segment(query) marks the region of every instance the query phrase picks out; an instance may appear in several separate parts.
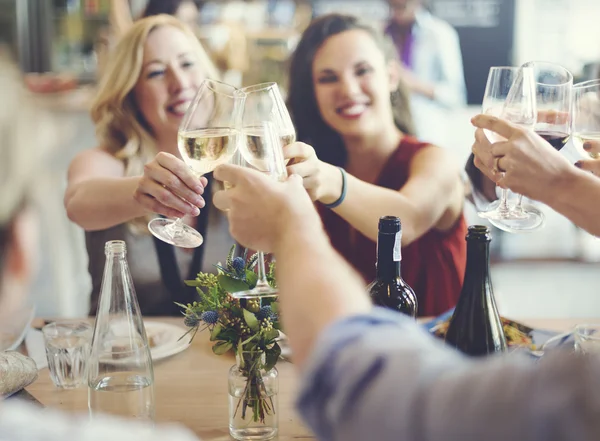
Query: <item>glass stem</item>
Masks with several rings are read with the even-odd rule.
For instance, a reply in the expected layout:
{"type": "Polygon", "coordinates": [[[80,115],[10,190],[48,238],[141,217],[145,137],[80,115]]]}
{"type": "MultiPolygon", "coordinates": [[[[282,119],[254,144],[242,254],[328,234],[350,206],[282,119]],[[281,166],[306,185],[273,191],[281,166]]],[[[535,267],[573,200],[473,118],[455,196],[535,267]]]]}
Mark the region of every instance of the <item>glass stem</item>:
{"type": "Polygon", "coordinates": [[[166,227],[165,230],[167,230],[171,236],[171,238],[175,238],[180,237],[183,233],[183,223],[182,218],[177,218],[174,222],[166,227]]]}
{"type": "Polygon", "coordinates": [[[267,288],[271,286],[268,283],[265,269],[265,265],[264,254],[262,251],[258,251],[258,258],[257,262],[258,270],[258,280],[255,288],[267,288]]]}
{"type": "Polygon", "coordinates": [[[500,205],[499,203],[498,210],[499,212],[505,214],[510,212],[510,209],[508,205],[508,190],[506,189],[502,189],[501,192],[500,205]]]}
{"type": "Polygon", "coordinates": [[[523,195],[518,195],[518,200],[516,205],[514,209],[516,212],[521,213],[522,213],[522,205],[523,195]]]}

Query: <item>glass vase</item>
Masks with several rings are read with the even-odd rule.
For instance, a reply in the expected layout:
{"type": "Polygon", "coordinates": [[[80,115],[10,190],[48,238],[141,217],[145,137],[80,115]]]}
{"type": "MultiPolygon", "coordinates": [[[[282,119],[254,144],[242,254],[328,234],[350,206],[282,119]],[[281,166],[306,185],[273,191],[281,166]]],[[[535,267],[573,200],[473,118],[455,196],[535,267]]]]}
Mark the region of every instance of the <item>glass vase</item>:
{"type": "Polygon", "coordinates": [[[274,367],[268,371],[264,369],[265,361],[264,352],[244,352],[236,355],[236,364],[230,368],[228,380],[229,396],[229,428],[231,436],[237,440],[268,440],[277,436],[279,419],[278,398],[279,381],[277,369],[274,367]]]}

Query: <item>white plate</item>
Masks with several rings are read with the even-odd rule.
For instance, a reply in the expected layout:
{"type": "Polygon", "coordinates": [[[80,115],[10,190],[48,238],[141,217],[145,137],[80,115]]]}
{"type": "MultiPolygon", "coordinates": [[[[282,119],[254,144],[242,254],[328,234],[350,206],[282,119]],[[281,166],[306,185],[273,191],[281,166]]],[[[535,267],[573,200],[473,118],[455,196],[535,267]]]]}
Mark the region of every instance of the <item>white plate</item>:
{"type": "MultiPolygon", "coordinates": [[[[153,361],[157,361],[174,355],[186,349],[190,345],[189,333],[185,338],[179,339],[188,331],[185,327],[163,322],[153,321],[144,321],[147,336],[150,347],[151,356],[153,361]]],[[[128,363],[131,360],[127,358],[115,358],[109,353],[102,356],[101,360],[106,363],[119,365],[128,363]]],[[[112,329],[118,334],[128,336],[127,331],[121,331],[125,329],[120,322],[119,324],[112,324],[112,329]]],[[[129,341],[129,337],[124,338],[129,341]]]]}
{"type": "Polygon", "coordinates": [[[151,355],[154,362],[171,356],[183,351],[188,348],[190,340],[190,334],[186,335],[184,338],[180,339],[186,332],[188,328],[168,323],[152,321],[144,321],[147,336],[151,346],[151,355]]]}

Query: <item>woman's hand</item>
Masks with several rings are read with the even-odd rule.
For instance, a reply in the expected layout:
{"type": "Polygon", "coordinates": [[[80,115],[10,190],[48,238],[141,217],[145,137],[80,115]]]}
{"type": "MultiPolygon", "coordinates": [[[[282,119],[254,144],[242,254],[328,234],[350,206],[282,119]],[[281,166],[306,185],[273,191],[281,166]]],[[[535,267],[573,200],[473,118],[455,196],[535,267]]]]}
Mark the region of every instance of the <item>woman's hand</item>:
{"type": "Polygon", "coordinates": [[[600,141],[586,141],[583,145],[583,149],[594,159],[582,160],[576,162],[575,165],[583,170],[588,171],[595,175],[600,177],[600,141]]]}
{"type": "Polygon", "coordinates": [[[135,200],[147,210],[170,217],[182,217],[186,215],[198,216],[200,212],[199,208],[206,206],[202,195],[208,180],[204,177],[198,178],[184,162],[173,155],[165,152],[159,152],[152,161],[145,165],[144,170],[134,194],[135,200]]]}
{"type": "Polygon", "coordinates": [[[323,192],[324,182],[324,178],[320,161],[316,155],[314,148],[307,144],[300,142],[296,142],[283,147],[284,159],[290,160],[287,170],[288,176],[297,175],[303,179],[303,185],[306,190],[313,201],[319,200],[323,192]]]}

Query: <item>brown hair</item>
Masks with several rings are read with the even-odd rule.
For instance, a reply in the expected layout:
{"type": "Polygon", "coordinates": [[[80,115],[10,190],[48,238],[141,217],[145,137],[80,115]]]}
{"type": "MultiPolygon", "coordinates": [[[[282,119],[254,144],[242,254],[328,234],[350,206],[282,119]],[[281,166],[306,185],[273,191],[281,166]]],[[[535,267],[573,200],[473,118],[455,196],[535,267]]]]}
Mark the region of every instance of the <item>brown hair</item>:
{"type": "MultiPolygon", "coordinates": [[[[397,55],[392,43],[389,39],[369,25],[354,16],[338,14],[328,14],[314,20],[304,32],[300,41],[290,60],[289,87],[288,105],[297,133],[297,139],[312,145],[320,159],[328,163],[339,166],[343,166],[348,158],[345,146],[340,135],[336,132],[323,120],[316,101],[312,71],[312,67],[316,53],[326,40],[330,37],[346,31],[358,29],[363,30],[371,35],[388,61],[397,60],[397,55]]],[[[414,126],[410,111],[409,94],[404,84],[400,83],[397,90],[390,95],[395,124],[403,132],[410,135],[414,134],[414,126]]]]}

